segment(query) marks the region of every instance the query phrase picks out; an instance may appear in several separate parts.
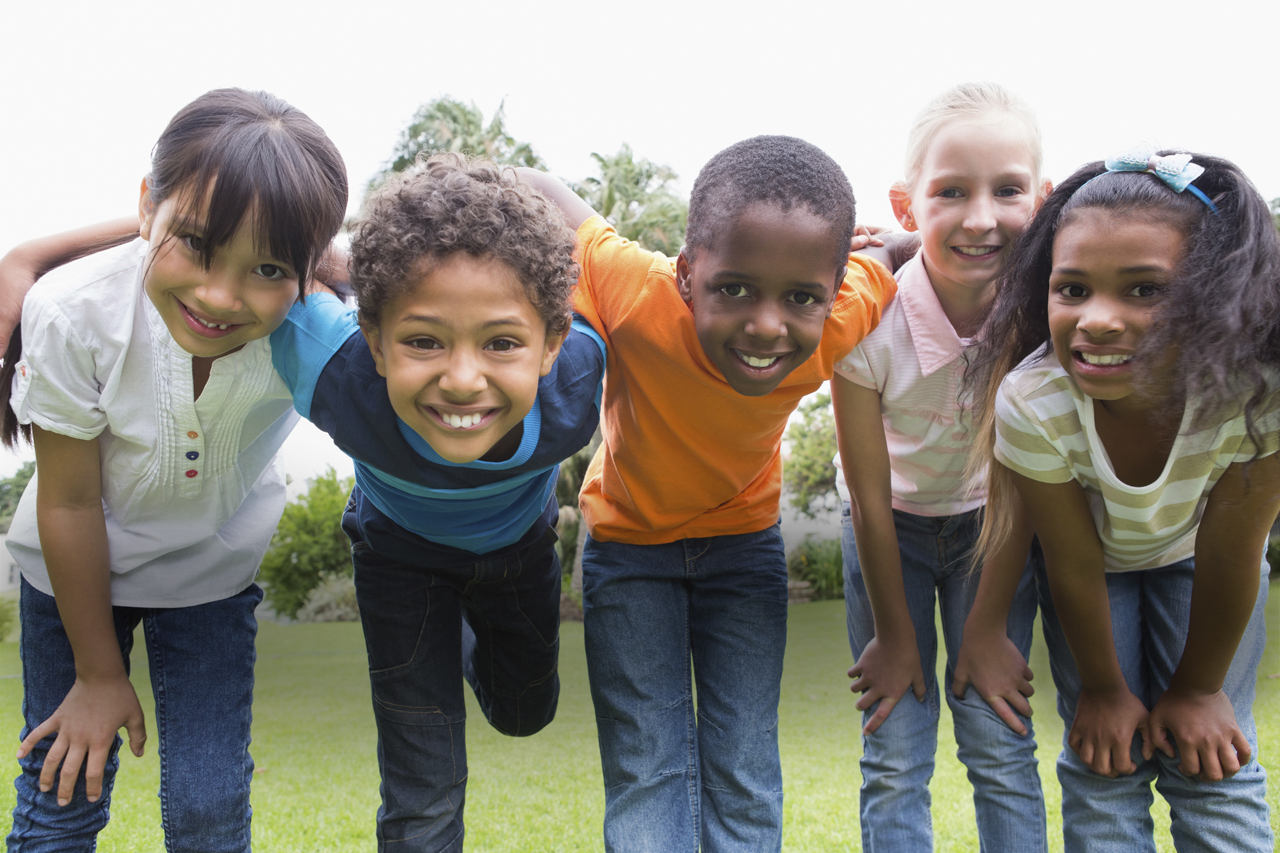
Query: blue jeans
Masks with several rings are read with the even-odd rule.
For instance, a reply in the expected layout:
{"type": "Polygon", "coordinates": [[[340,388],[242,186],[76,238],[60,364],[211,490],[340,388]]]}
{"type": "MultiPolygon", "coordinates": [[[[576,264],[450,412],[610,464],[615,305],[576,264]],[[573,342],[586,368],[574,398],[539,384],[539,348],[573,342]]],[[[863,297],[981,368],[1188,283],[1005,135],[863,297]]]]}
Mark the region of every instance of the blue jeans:
{"type": "Polygon", "coordinates": [[[381,780],[377,830],[378,851],[462,851],[464,831],[463,814],[467,774],[463,680],[469,683],[489,724],[504,734],[523,737],[538,732],[554,718],[559,693],[558,666],[561,569],[554,548],[556,532],[543,524],[510,549],[448,560],[415,544],[422,541],[405,530],[367,523],[358,493],[344,515],[344,527],[351,538],[356,590],[368,657],[381,780]]]}
{"type": "Polygon", "coordinates": [[[583,595],[587,665],[597,721],[606,795],[604,831],[607,852],[665,853],[744,851],[764,853],[781,849],[782,785],[777,736],[780,683],[786,638],[787,584],[784,547],[776,525],[758,533],[683,540],[661,545],[633,545],[587,539],[583,559],[583,595]]]}
{"type": "MultiPolygon", "coordinates": [[[[1172,835],[1177,851],[1259,851],[1273,851],[1266,792],[1266,774],[1258,762],[1256,728],[1252,714],[1257,670],[1266,642],[1265,605],[1268,591],[1266,573],[1262,574],[1256,604],[1222,687],[1232,702],[1236,720],[1253,751],[1253,759],[1234,776],[1219,782],[1202,782],[1178,771],[1178,762],[1157,751],[1151,760],[1142,759],[1140,738],[1136,737],[1131,755],[1138,769],[1134,774],[1109,778],[1092,772],[1067,743],[1081,687],[1079,674],[1054,610],[1043,568],[1038,568],[1042,621],[1058,698],[1058,711],[1066,726],[1057,771],[1063,792],[1064,849],[1070,853],[1155,851],[1150,810],[1153,800],[1152,781],[1169,804],[1172,835]]],[[[1189,623],[1194,561],[1189,559],[1158,569],[1106,574],[1106,580],[1117,656],[1129,689],[1150,709],[1163,694],[1180,659],[1189,623]]]]}
{"type": "MultiPolygon", "coordinates": [[[[934,771],[941,693],[952,711],[959,757],[972,785],[981,850],[1029,853],[1047,850],[1046,819],[1030,719],[1022,718],[1029,731],[1022,737],[1008,727],[971,685],[959,700],[950,688],[967,618],[977,590],[979,575],[968,571],[968,558],[981,526],[981,510],[951,516],[925,517],[894,510],[893,514],[908,605],[926,684],[926,697],[921,703],[908,691],[876,732],[863,738],[860,816],[864,851],[933,851],[931,799],[928,787],[934,771]],[[945,684],[939,685],[935,676],[938,647],[935,624],[935,596],[939,605],[947,659],[945,684]]],[[[854,540],[849,503],[842,506],[843,555],[847,620],[851,649],[856,660],[874,636],[874,623],[854,540]]],[[[1029,563],[1011,606],[1007,624],[1008,636],[1026,658],[1030,653],[1036,606],[1033,572],[1029,563]]],[[[879,704],[863,712],[864,724],[879,704]]]]}
{"type": "MultiPolygon", "coordinates": [[[[161,769],[160,798],[166,849],[172,853],[241,853],[250,850],[250,783],[254,767],[249,751],[256,627],[254,612],[263,592],[255,584],[231,598],[195,606],[167,609],[113,607],[116,635],[128,671],[134,628],[142,622],[155,702],[155,724],[161,769]]],[[[97,833],[107,824],[121,738],[117,736],[105,769],[102,797],[95,803],[87,802],[83,767],[70,804],[59,808],[55,789],[43,794],[38,789],[39,773],[56,736],[48,736],[20,764],[22,773],[15,779],[16,801],[7,849],[13,853],[95,850],[97,833]]],[[[43,594],[22,580],[20,602],[24,737],[56,711],[75,681],[74,657],[53,597],[43,594]]]]}

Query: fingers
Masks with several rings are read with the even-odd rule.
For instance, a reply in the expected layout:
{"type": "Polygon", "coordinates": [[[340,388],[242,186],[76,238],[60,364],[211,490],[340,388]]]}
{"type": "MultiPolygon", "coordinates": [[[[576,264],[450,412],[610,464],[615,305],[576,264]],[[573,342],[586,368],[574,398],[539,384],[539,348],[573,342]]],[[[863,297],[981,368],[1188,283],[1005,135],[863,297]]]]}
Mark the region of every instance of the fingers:
{"type": "Polygon", "coordinates": [[[145,724],[144,720],[140,715],[126,722],[126,730],[129,737],[129,743],[132,753],[137,757],[143,757],[145,744],[147,737],[145,724]]]}
{"type": "Polygon", "coordinates": [[[969,679],[966,673],[957,668],[951,688],[951,691],[954,696],[962,699],[969,683],[969,679]]]}
{"type": "Polygon", "coordinates": [[[1246,765],[1252,760],[1252,750],[1250,745],[1240,730],[1238,728],[1233,731],[1231,742],[1233,748],[1236,756],[1236,764],[1237,770],[1246,765]]]}
{"type": "Polygon", "coordinates": [[[71,800],[85,755],[85,750],[78,744],[71,744],[62,763],[62,768],[59,774],[59,782],[57,796],[58,806],[66,806],[71,800]]]}
{"type": "Polygon", "coordinates": [[[1012,730],[1023,737],[1027,734],[1027,728],[1007,702],[999,697],[991,697],[987,702],[1000,719],[1012,730]]]}
{"type": "Polygon", "coordinates": [[[58,724],[55,719],[51,717],[39,726],[33,729],[21,743],[17,752],[17,758],[21,760],[44,738],[58,730],[58,724]]]}
{"type": "Polygon", "coordinates": [[[926,685],[922,670],[918,669],[916,675],[913,679],[911,684],[913,692],[917,701],[923,702],[926,695],[926,685]]]}
{"type": "Polygon", "coordinates": [[[89,752],[85,766],[86,795],[89,802],[96,802],[101,797],[106,762],[110,750],[102,749],[94,749],[89,752]]]}
{"type": "MultiPolygon", "coordinates": [[[[872,735],[887,718],[898,700],[887,696],[879,700],[879,705],[862,729],[864,735],[872,735]]],[[[861,710],[865,710],[872,703],[867,703],[866,707],[861,707],[863,702],[867,702],[865,697],[858,703],[861,710]]]]}

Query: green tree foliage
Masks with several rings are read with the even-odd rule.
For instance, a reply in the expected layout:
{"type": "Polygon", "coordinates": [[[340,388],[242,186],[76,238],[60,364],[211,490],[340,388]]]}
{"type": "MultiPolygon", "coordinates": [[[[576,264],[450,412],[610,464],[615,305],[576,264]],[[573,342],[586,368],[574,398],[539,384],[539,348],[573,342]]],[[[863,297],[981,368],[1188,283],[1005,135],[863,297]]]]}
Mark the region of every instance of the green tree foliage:
{"type": "Polygon", "coordinates": [[[308,492],[287,505],[261,566],[266,598],[275,612],[293,618],[306,602],[309,594],[325,579],[335,576],[348,576],[352,574],[349,542],[341,528],[342,513],[354,482],[353,478],[340,478],[330,466],[326,472],[315,479],[308,492]]]}
{"type": "Polygon", "coordinates": [[[814,540],[811,534],[788,556],[788,574],[791,579],[810,582],[813,600],[819,600],[844,598],[842,548],[840,539],[814,540]]]}
{"type": "Polygon", "coordinates": [[[19,501],[35,470],[35,462],[28,461],[22,465],[12,477],[0,481],[0,533],[7,533],[19,501]]]}
{"type": "Polygon", "coordinates": [[[630,146],[624,143],[615,155],[608,157],[595,153],[591,155],[599,167],[600,177],[588,177],[582,183],[573,186],[574,190],[611,224],[621,236],[636,241],[647,249],[674,256],[682,246],[687,223],[688,203],[670,187],[678,175],[669,167],[655,164],[647,159],[636,159],[630,146]]]}
{"type": "Polygon", "coordinates": [[[790,453],[784,465],[784,486],[790,493],[791,504],[802,514],[814,519],[818,510],[826,506],[832,496],[836,494],[835,469],[832,462],[837,450],[835,426],[829,395],[820,394],[801,403],[799,407],[800,420],[792,423],[786,434],[790,447],[790,453]]]}
{"type": "Polygon", "coordinates": [[[482,111],[473,103],[469,105],[446,96],[432,100],[420,107],[396,144],[389,165],[370,182],[369,189],[373,190],[392,174],[411,168],[418,157],[444,152],[453,152],[485,157],[499,164],[545,168],[544,163],[529,143],[517,141],[506,129],[502,103],[486,125],[482,111]]]}

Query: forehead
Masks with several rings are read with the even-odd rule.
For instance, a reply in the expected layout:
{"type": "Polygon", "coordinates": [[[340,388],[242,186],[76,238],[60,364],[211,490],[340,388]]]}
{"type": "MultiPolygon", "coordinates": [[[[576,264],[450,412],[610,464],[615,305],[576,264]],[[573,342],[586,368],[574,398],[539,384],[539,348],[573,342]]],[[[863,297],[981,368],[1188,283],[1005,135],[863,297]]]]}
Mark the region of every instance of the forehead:
{"type": "Polygon", "coordinates": [[[1079,208],[1071,212],[1067,221],[1059,227],[1053,243],[1053,268],[1055,273],[1068,270],[1098,274],[1120,274],[1132,268],[1173,269],[1181,259],[1184,247],[1184,239],[1181,229],[1171,224],[1122,211],[1110,211],[1097,208],[1079,208]]]}
{"type": "Polygon", "coordinates": [[[697,253],[692,266],[701,277],[734,275],[743,277],[832,286],[837,257],[843,256],[835,230],[830,223],[802,206],[784,210],[777,204],[758,202],[748,206],[717,235],[711,246],[697,253]]]}
{"type": "Polygon", "coordinates": [[[1010,175],[1025,175],[1028,181],[1036,179],[1036,160],[1034,142],[1029,128],[1021,121],[1009,116],[996,116],[955,120],[940,126],[926,149],[921,163],[922,179],[927,182],[941,175],[995,174],[1010,175]]]}
{"type": "Polygon", "coordinates": [[[403,288],[387,304],[383,313],[384,319],[394,319],[408,315],[427,317],[447,325],[462,325],[491,323],[501,319],[516,320],[533,325],[539,316],[516,272],[504,262],[491,258],[477,258],[464,253],[457,253],[441,258],[422,258],[407,277],[403,288]]]}

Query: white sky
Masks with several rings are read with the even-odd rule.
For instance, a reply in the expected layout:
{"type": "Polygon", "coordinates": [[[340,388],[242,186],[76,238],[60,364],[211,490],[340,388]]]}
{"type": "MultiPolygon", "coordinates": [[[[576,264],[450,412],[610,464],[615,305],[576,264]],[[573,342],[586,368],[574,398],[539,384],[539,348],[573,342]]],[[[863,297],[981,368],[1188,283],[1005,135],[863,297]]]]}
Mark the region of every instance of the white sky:
{"type": "MultiPolygon", "coordinates": [[[[1038,113],[1044,134],[1047,176],[1058,181],[1077,167],[1141,141],[1226,156],[1240,165],[1267,198],[1280,197],[1280,126],[1275,39],[1280,30],[1280,5],[1269,0],[1145,3],[1081,0],[1069,3],[1001,2],[723,2],[655,0],[626,4],[364,0],[348,4],[230,0],[190,4],[118,2],[11,2],[0,15],[6,42],[0,57],[0,253],[30,237],[131,212],[154,140],[175,111],[207,89],[229,85],[268,90],[298,106],[324,127],[346,158],[355,206],[366,181],[385,162],[401,129],[419,105],[443,94],[474,102],[489,116],[504,98],[509,132],[532,143],[554,172],[577,180],[592,173],[591,152],[611,153],[628,141],[637,155],[674,167],[686,192],[702,162],[730,143],[758,133],[791,133],[823,147],[845,167],[860,203],[859,221],[890,224],[887,189],[900,175],[905,136],[913,115],[936,93],[962,80],[995,80],[1021,95],[1038,113]]],[[[329,463],[349,472],[345,458],[312,430],[296,434],[286,449],[286,468],[298,482],[329,463]]],[[[17,458],[0,451],[0,477],[17,468],[17,458]]]]}

